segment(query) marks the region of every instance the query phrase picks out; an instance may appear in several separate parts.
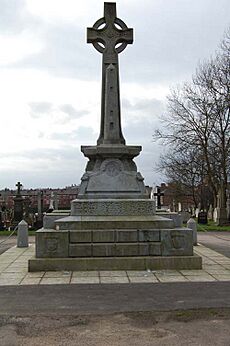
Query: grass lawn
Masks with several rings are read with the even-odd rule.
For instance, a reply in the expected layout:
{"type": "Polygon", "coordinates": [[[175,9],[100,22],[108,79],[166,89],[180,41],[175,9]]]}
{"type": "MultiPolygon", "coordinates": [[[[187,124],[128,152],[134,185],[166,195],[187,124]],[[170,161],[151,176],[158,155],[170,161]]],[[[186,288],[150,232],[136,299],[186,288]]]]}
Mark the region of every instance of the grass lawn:
{"type": "MultiPolygon", "coordinates": [[[[12,233],[12,229],[11,231],[5,230],[4,231],[0,231],[0,236],[8,236],[12,233]]],[[[35,230],[29,230],[29,236],[34,236],[36,232],[35,230]]],[[[17,235],[17,232],[16,232],[12,235],[17,235]]]]}
{"type": "Polygon", "coordinates": [[[209,231],[218,231],[222,232],[223,231],[230,232],[230,225],[222,226],[217,226],[214,221],[208,220],[208,224],[206,225],[202,224],[198,224],[197,222],[197,230],[200,231],[204,231],[202,232],[209,231]]]}

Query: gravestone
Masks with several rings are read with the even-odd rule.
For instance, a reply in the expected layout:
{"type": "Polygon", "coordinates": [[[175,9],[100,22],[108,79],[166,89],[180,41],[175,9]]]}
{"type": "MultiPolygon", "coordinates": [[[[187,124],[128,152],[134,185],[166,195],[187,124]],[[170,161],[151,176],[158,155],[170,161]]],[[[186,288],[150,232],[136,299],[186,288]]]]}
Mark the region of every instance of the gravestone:
{"type": "Polygon", "coordinates": [[[39,190],[37,194],[37,211],[36,220],[34,224],[35,228],[38,229],[42,227],[43,225],[43,191],[41,190],[39,190]]]}
{"type": "Polygon", "coordinates": [[[217,220],[217,208],[214,208],[213,215],[213,221],[216,222],[217,220]]]}
{"type": "Polygon", "coordinates": [[[213,220],[213,209],[212,204],[210,204],[208,212],[208,219],[213,220]]]}
{"type": "Polygon", "coordinates": [[[198,213],[199,215],[200,210],[201,209],[197,208],[195,210],[195,217],[198,218],[198,213]]]}
{"type": "Polygon", "coordinates": [[[223,183],[221,183],[221,184],[217,198],[217,218],[216,222],[218,226],[222,226],[228,224],[227,214],[226,203],[226,197],[225,188],[223,183]]]}
{"type": "Polygon", "coordinates": [[[227,219],[229,223],[230,221],[230,192],[228,189],[227,198],[227,203],[226,201],[227,209],[227,219]]]}
{"type": "Polygon", "coordinates": [[[54,210],[54,194],[55,193],[51,192],[49,206],[49,208],[47,212],[50,213],[54,210]]]}
{"type": "Polygon", "coordinates": [[[24,200],[21,194],[21,189],[22,185],[19,181],[16,185],[17,189],[15,198],[14,199],[14,211],[13,222],[13,226],[17,225],[18,223],[18,222],[22,221],[23,217],[24,209],[24,200]]]}
{"type": "Polygon", "coordinates": [[[201,224],[207,224],[208,222],[207,216],[207,212],[205,211],[200,211],[198,215],[198,223],[201,224]]]}
{"type": "Polygon", "coordinates": [[[54,214],[46,215],[45,227],[36,232],[36,258],[29,260],[29,270],[120,270],[177,269],[201,268],[201,257],[193,255],[193,237],[192,230],[184,227],[175,227],[172,219],[162,217],[156,214],[155,201],[149,198],[142,176],[133,160],[141,152],[141,146],[127,146],[122,132],[121,123],[119,82],[118,54],[133,42],[133,31],[120,19],[116,17],[116,3],[104,3],[104,16],[95,23],[92,28],[87,28],[87,42],[92,44],[102,55],[102,85],[100,134],[96,146],[82,146],[81,151],[88,159],[85,171],[81,179],[78,198],[71,202],[70,216],[65,217],[58,211],[54,214]],[[53,228],[46,228],[51,224],[53,228]]]}
{"type": "Polygon", "coordinates": [[[157,208],[160,209],[161,209],[162,205],[162,201],[161,200],[164,195],[164,193],[162,193],[160,187],[157,186],[156,191],[154,194],[154,195],[156,198],[157,204],[157,208]]]}
{"type": "Polygon", "coordinates": [[[56,191],[53,192],[54,202],[54,209],[57,210],[58,210],[58,201],[59,203],[58,199],[58,195],[56,191]]]}

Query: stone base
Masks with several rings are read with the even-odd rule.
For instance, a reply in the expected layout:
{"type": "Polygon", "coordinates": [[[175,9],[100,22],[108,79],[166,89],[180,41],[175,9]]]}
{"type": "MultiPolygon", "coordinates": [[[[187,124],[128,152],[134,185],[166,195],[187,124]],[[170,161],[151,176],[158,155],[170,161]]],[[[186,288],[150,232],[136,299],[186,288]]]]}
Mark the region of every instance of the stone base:
{"type": "Polygon", "coordinates": [[[84,258],[34,258],[29,260],[28,265],[29,272],[44,271],[92,271],[101,270],[99,271],[107,270],[111,271],[122,270],[145,270],[149,269],[154,270],[161,270],[172,269],[176,270],[197,269],[202,269],[202,257],[195,255],[191,256],[183,256],[151,257],[147,256],[135,257],[128,257],[84,258]]]}
{"type": "Polygon", "coordinates": [[[89,158],[86,168],[86,170],[81,179],[81,183],[79,188],[78,199],[127,199],[148,199],[148,195],[143,181],[144,179],[138,171],[137,173],[137,168],[133,158],[139,154],[141,150],[141,146],[128,146],[121,144],[101,144],[96,146],[82,146],[81,149],[85,156],[89,158]]]}

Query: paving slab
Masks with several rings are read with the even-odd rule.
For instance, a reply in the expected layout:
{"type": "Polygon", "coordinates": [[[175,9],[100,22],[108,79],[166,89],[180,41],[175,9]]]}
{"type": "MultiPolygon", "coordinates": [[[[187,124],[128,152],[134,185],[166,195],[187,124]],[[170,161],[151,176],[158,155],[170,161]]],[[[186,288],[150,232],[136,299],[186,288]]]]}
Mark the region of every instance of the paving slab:
{"type": "Polygon", "coordinates": [[[22,285],[35,284],[39,285],[72,284],[106,284],[125,283],[123,284],[134,283],[149,283],[156,284],[160,282],[166,283],[175,282],[184,282],[195,281],[199,282],[212,281],[230,281],[230,258],[226,257],[222,254],[208,248],[202,244],[194,247],[194,252],[202,256],[204,265],[202,270],[158,270],[136,271],[87,271],[73,272],[69,271],[41,272],[28,273],[28,259],[34,256],[35,248],[35,244],[31,244],[28,248],[22,249],[15,246],[9,249],[0,256],[0,276],[0,284],[5,285],[8,278],[10,284],[22,285]],[[37,280],[32,281],[33,278],[37,280]]]}
{"type": "Polygon", "coordinates": [[[81,277],[72,277],[70,283],[71,284],[99,284],[100,282],[100,280],[99,276],[95,277],[96,276],[92,276],[86,277],[88,276],[83,276],[81,277]]]}

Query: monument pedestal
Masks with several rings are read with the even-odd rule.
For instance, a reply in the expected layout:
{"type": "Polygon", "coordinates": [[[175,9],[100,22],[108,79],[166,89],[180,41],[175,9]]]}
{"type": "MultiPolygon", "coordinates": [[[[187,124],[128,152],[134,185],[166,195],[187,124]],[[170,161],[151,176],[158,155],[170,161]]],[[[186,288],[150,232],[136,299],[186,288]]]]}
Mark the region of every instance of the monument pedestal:
{"type": "Polygon", "coordinates": [[[46,225],[52,224],[55,229],[48,229],[44,228],[36,232],[36,258],[29,260],[29,271],[56,270],[135,270],[158,269],[202,269],[201,257],[193,255],[192,229],[180,227],[174,227],[174,220],[155,215],[155,201],[148,199],[101,199],[83,200],[77,199],[71,202],[70,216],[63,217],[63,213],[46,215],[46,225]]]}

